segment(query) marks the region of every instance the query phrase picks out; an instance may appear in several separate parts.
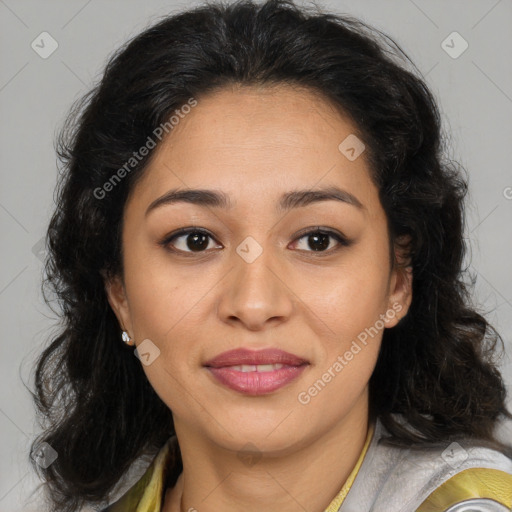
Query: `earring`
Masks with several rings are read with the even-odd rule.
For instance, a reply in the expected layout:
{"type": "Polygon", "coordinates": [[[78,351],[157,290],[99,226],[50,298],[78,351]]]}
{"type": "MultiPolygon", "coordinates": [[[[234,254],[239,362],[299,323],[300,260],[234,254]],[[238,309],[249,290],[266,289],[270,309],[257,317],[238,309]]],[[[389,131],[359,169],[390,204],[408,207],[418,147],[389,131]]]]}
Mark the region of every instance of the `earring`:
{"type": "Polygon", "coordinates": [[[129,346],[131,346],[135,345],[135,343],[130,337],[126,331],[123,331],[122,334],[122,339],[125,344],[129,346]]]}

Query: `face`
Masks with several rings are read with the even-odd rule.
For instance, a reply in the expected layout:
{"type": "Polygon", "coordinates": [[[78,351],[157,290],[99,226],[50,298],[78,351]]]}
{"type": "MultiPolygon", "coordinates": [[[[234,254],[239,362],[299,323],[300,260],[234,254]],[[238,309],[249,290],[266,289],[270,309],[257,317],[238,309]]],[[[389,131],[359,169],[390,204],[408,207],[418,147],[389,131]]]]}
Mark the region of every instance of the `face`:
{"type": "Polygon", "coordinates": [[[147,355],[143,369],[156,392],[172,411],[177,429],[194,431],[225,448],[236,449],[250,441],[263,451],[278,453],[310,442],[346,421],[362,421],[368,414],[368,382],[375,365],[384,328],[391,328],[406,314],[411,298],[411,274],[391,270],[387,222],[363,152],[355,136],[356,128],[326,101],[306,90],[283,85],[271,88],[226,88],[201,99],[158,146],[141,180],[136,184],[125,205],[123,229],[124,277],[107,281],[107,295],[120,323],[147,355]],[[224,352],[235,349],[281,349],[307,362],[298,369],[283,367],[294,377],[276,389],[255,393],[249,385],[255,377],[232,368],[245,391],[225,386],[204,363],[224,352]],[[222,194],[226,202],[199,201],[199,193],[187,201],[157,201],[175,188],[181,191],[200,189],[222,194]],[[338,188],[341,200],[330,198],[308,202],[287,193],[301,191],[310,192],[338,188]]]}

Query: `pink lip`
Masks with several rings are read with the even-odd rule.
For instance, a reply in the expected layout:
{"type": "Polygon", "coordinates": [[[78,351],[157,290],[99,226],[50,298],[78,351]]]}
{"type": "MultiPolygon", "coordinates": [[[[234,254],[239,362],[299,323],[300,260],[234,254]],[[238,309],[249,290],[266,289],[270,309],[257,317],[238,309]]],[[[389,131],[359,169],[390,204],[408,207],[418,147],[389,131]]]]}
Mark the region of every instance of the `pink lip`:
{"type": "Polygon", "coordinates": [[[257,351],[242,348],[231,350],[220,354],[214,358],[204,363],[204,366],[216,368],[239,365],[278,364],[282,364],[290,366],[299,366],[309,361],[290,353],[277,349],[266,349],[257,351]]]}
{"type": "Polygon", "coordinates": [[[229,388],[242,393],[252,395],[260,395],[272,392],[284,386],[298,377],[309,364],[306,360],[292,354],[276,349],[270,349],[255,351],[244,349],[235,349],[221,354],[209,361],[204,365],[217,380],[229,388]],[[246,365],[262,365],[264,364],[283,364],[282,368],[267,372],[250,371],[248,372],[232,369],[231,366],[246,365]]]}

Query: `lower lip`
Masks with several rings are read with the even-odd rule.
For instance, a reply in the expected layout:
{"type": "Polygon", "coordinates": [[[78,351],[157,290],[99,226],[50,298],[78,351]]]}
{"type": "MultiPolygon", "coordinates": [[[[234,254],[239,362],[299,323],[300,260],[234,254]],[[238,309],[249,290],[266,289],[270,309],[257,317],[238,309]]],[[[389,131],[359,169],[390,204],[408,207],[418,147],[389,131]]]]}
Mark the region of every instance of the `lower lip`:
{"type": "Polygon", "coordinates": [[[284,386],[297,378],[304,370],[308,365],[304,364],[299,366],[287,366],[273,371],[265,372],[258,372],[254,371],[248,372],[243,372],[231,369],[231,367],[220,367],[222,368],[206,367],[216,379],[229,388],[242,393],[250,395],[260,395],[272,392],[284,386]]]}

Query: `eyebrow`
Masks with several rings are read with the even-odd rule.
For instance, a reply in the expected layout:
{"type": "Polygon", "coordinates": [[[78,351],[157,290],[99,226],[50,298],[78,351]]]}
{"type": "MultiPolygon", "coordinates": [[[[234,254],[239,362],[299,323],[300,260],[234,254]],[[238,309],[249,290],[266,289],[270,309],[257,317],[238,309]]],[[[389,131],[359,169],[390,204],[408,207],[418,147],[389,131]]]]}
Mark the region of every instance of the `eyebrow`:
{"type": "MultiPolygon", "coordinates": [[[[282,195],[276,209],[280,212],[288,211],[295,208],[304,207],[314,203],[333,200],[352,205],[361,210],[366,209],[364,205],[352,194],[344,190],[334,186],[320,188],[311,190],[293,190],[282,195]]],[[[161,206],[183,202],[200,206],[227,209],[232,208],[232,204],[228,195],[220,191],[201,189],[172,189],[153,201],[146,210],[146,216],[152,211],[161,206]]]]}

